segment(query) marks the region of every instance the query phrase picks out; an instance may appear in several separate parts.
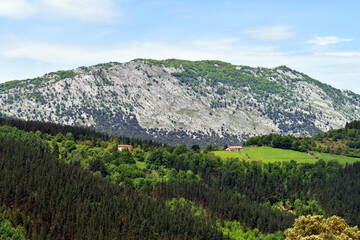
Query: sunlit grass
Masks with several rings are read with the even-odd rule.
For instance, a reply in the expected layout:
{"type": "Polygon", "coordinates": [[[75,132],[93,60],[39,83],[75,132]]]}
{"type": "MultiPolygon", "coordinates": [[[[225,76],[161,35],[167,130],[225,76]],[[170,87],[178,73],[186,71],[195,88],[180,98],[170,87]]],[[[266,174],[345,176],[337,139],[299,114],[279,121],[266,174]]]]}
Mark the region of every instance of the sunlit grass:
{"type": "Polygon", "coordinates": [[[360,158],[347,157],[345,156],[335,155],[324,153],[312,152],[312,154],[325,161],[337,160],[340,164],[350,163],[350,164],[355,162],[360,161],[360,158]]]}
{"type": "Polygon", "coordinates": [[[245,152],[243,151],[214,151],[213,153],[217,156],[221,157],[222,159],[233,158],[237,158],[241,160],[247,160],[248,158],[240,154],[241,153],[245,152]]]}
{"type": "Polygon", "coordinates": [[[215,151],[214,154],[224,159],[232,157],[236,157],[242,160],[254,160],[261,161],[265,163],[270,162],[274,162],[278,161],[280,162],[285,161],[289,161],[293,160],[299,163],[315,163],[316,159],[310,156],[306,153],[291,150],[287,150],[268,147],[245,147],[243,151],[236,152],[224,151],[215,151]],[[246,157],[240,154],[246,155],[246,157]]]}

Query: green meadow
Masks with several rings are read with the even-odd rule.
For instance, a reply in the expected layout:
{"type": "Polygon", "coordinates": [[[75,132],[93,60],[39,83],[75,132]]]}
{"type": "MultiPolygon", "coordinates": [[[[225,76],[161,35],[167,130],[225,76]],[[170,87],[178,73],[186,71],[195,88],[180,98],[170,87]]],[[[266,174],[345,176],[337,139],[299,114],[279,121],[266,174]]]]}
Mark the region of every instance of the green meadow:
{"type": "Polygon", "coordinates": [[[238,158],[241,160],[252,160],[261,161],[265,163],[270,162],[274,162],[278,161],[280,162],[285,161],[289,161],[293,160],[300,163],[315,163],[316,159],[310,156],[306,153],[291,150],[287,150],[268,147],[245,147],[243,151],[236,152],[220,151],[215,151],[214,154],[224,159],[232,157],[238,158]]]}
{"type": "MultiPolygon", "coordinates": [[[[265,163],[278,161],[280,162],[285,161],[289,161],[293,160],[299,163],[314,163],[318,160],[304,152],[267,147],[245,147],[243,151],[214,151],[213,153],[223,159],[232,158],[237,158],[241,160],[252,160],[261,161],[265,163]]],[[[360,158],[356,158],[330,154],[324,153],[313,152],[310,154],[314,155],[320,159],[326,161],[336,160],[342,164],[348,163],[352,163],[360,161],[360,158]]]]}
{"type": "Polygon", "coordinates": [[[213,153],[217,156],[221,157],[221,159],[233,158],[237,158],[241,160],[247,160],[249,159],[245,156],[244,156],[240,154],[245,152],[243,151],[213,151],[213,153]]]}
{"type": "Polygon", "coordinates": [[[355,162],[360,161],[360,158],[349,157],[337,155],[328,154],[326,153],[312,152],[312,154],[325,161],[337,160],[339,163],[344,164],[348,163],[350,164],[355,162]]]}
{"type": "Polygon", "coordinates": [[[308,155],[307,153],[290,150],[280,149],[268,147],[249,147],[244,149],[244,154],[250,157],[251,160],[260,160],[265,163],[278,161],[280,162],[285,161],[289,161],[293,160],[299,163],[315,163],[316,159],[308,155]]]}

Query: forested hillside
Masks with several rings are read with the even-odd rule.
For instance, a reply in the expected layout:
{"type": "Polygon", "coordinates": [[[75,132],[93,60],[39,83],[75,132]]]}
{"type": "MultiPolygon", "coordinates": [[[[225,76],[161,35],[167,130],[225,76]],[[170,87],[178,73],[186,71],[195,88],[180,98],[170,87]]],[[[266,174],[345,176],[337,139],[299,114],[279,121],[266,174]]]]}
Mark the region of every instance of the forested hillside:
{"type": "Polygon", "coordinates": [[[60,162],[55,155],[50,153],[47,149],[40,149],[41,145],[33,144],[32,139],[35,134],[27,134],[13,128],[6,127],[1,131],[0,146],[0,186],[1,192],[0,201],[16,225],[23,225],[27,237],[37,239],[173,239],[222,239],[226,237],[201,218],[196,218],[190,210],[176,206],[172,209],[167,208],[164,199],[155,199],[150,196],[135,192],[132,188],[126,186],[120,187],[100,177],[93,176],[90,172],[84,170],[79,167],[60,162]],[[21,140],[29,137],[25,141],[21,140]]]}
{"type": "Polygon", "coordinates": [[[319,214],[326,217],[334,214],[344,218],[350,226],[359,225],[360,197],[360,185],[358,179],[360,172],[360,163],[349,164],[345,166],[333,161],[319,161],[314,164],[291,161],[263,163],[256,161],[239,160],[234,158],[223,160],[207,150],[202,150],[197,146],[171,146],[142,140],[116,136],[108,136],[81,128],[76,128],[46,123],[1,119],[0,136],[0,189],[1,219],[7,219],[28,238],[39,239],[252,239],[256,238],[269,239],[285,239],[283,232],[294,224],[294,219],[302,215],[319,214]],[[133,151],[124,150],[118,151],[117,144],[132,143],[133,151]]]}
{"type": "Polygon", "coordinates": [[[154,140],[173,145],[197,145],[204,147],[210,144],[217,145],[237,145],[252,136],[272,133],[308,136],[339,128],[348,121],[359,120],[360,108],[360,96],[352,92],[331,87],[285,66],[269,68],[241,66],[219,61],[191,61],[172,59],[160,61],[145,59],[138,59],[125,63],[108,63],[87,67],[80,67],[73,70],[52,72],[38,78],[0,83],[0,116],[65,124],[75,126],[86,126],[105,133],[154,140]]]}

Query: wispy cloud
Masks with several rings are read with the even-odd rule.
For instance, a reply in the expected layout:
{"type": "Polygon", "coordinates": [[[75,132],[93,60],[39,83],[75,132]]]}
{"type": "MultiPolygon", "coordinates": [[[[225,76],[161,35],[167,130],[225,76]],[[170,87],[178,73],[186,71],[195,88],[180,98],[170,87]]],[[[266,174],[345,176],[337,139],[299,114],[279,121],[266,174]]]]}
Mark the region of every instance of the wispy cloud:
{"type": "Polygon", "coordinates": [[[325,46],[331,44],[335,44],[341,42],[345,42],[352,41],[355,39],[349,38],[340,38],[336,36],[330,36],[320,37],[318,36],[308,41],[307,42],[307,43],[312,44],[323,46],[325,46]]]}
{"type": "Polygon", "coordinates": [[[254,39],[261,41],[278,41],[287,40],[295,37],[296,36],[296,32],[292,31],[291,27],[286,25],[280,25],[276,26],[269,26],[251,29],[243,32],[245,34],[249,36],[254,39]]]}
{"type": "Polygon", "coordinates": [[[355,52],[349,51],[347,52],[326,52],[316,53],[318,55],[335,56],[340,57],[360,57],[360,52],[355,52]]]}
{"type": "Polygon", "coordinates": [[[214,59],[221,60],[232,59],[238,56],[267,55],[273,53],[274,48],[265,46],[246,46],[239,44],[236,40],[232,39],[197,40],[186,42],[171,43],[154,41],[138,41],[124,42],[109,46],[90,46],[54,44],[38,41],[34,41],[16,36],[12,36],[4,39],[4,47],[0,48],[0,55],[13,58],[25,58],[40,61],[59,64],[68,63],[75,65],[91,64],[109,61],[128,61],[137,58],[154,58],[158,59],[173,58],[177,58],[193,60],[208,59],[214,59]]]}
{"type": "Polygon", "coordinates": [[[42,0],[43,8],[51,10],[54,14],[58,14],[60,15],[76,17],[81,19],[93,21],[101,21],[108,20],[114,16],[114,12],[112,8],[112,0],[42,0]]]}
{"type": "Polygon", "coordinates": [[[0,16],[4,17],[15,18],[24,18],[36,15],[53,16],[68,16],[78,18],[83,20],[90,21],[100,22],[109,21],[115,14],[113,7],[113,0],[0,0],[0,16]]]}
{"type": "Polygon", "coordinates": [[[29,2],[25,0],[0,0],[0,16],[12,18],[24,18],[32,15],[36,13],[38,9],[29,2]]]}

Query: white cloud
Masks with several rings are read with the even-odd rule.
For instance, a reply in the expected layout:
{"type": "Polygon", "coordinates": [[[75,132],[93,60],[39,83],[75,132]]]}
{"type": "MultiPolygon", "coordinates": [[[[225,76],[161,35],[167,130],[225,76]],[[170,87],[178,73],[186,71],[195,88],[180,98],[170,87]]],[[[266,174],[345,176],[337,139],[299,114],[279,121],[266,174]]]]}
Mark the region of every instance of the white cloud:
{"type": "Polygon", "coordinates": [[[51,11],[55,14],[80,18],[85,20],[96,21],[106,21],[110,19],[114,14],[112,7],[112,0],[41,0],[43,9],[51,11]]]}
{"type": "Polygon", "coordinates": [[[12,18],[24,18],[34,14],[37,12],[37,8],[32,5],[32,4],[25,0],[0,0],[0,16],[12,18]]]}
{"type": "Polygon", "coordinates": [[[347,38],[341,38],[334,36],[317,37],[319,36],[315,37],[315,38],[308,41],[307,42],[307,43],[312,44],[323,46],[325,46],[331,44],[335,44],[341,42],[345,42],[352,41],[355,39],[347,38]]]}
{"type": "Polygon", "coordinates": [[[14,18],[24,18],[36,15],[51,16],[68,16],[77,18],[89,21],[99,22],[103,22],[111,20],[111,18],[115,16],[113,5],[113,0],[0,0],[0,16],[14,18]]]}
{"type": "Polygon", "coordinates": [[[262,41],[278,41],[287,40],[292,38],[296,36],[296,32],[292,31],[290,26],[282,25],[278,25],[280,26],[269,26],[251,29],[243,32],[245,34],[250,36],[251,38],[262,41]]]}

